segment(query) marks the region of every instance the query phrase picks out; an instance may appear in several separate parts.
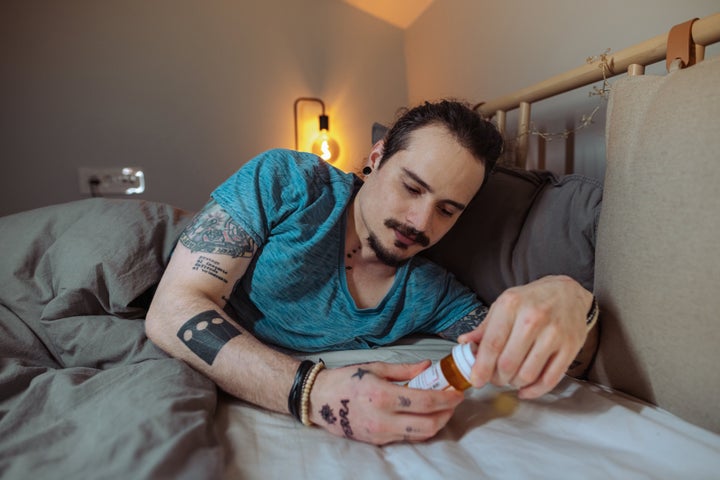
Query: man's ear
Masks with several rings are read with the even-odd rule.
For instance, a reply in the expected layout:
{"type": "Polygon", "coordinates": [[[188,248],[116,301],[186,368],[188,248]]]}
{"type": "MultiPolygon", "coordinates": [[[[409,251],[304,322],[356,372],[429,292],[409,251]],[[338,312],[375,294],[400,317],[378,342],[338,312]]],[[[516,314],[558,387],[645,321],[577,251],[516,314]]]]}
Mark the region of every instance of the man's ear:
{"type": "Polygon", "coordinates": [[[372,169],[376,169],[379,163],[382,158],[384,150],[384,140],[381,139],[374,144],[371,150],[367,161],[367,165],[371,167],[372,169]]]}

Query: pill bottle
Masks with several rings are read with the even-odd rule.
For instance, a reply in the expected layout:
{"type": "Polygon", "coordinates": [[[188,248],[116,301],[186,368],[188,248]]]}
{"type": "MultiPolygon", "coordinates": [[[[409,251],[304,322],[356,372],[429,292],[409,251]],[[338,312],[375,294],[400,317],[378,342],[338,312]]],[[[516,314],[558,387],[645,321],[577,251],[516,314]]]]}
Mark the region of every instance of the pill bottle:
{"type": "Polygon", "coordinates": [[[471,369],[475,361],[475,356],[477,349],[476,343],[457,344],[449,354],[438,362],[434,362],[430,367],[422,372],[406,385],[411,388],[430,390],[444,390],[453,388],[462,391],[472,386],[469,380],[471,369]]]}

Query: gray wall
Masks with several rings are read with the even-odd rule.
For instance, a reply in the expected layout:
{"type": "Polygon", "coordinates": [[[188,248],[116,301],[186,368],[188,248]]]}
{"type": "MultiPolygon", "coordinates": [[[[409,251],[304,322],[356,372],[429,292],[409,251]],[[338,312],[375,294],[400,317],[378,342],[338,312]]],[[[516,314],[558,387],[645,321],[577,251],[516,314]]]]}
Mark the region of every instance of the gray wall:
{"type": "MultiPolygon", "coordinates": [[[[77,169],[82,166],[143,166],[149,188],[140,198],[163,201],[194,211],[202,207],[212,189],[251,157],[268,148],[294,146],[293,101],[300,96],[322,97],[328,109],[332,130],[342,143],[340,166],[347,170],[359,169],[370,147],[370,126],[376,118],[391,118],[407,97],[402,31],[337,0],[57,0],[5,0],[0,3],[0,127],[0,215],[84,197],[78,192],[77,169]]],[[[301,103],[301,117],[317,128],[317,105],[301,103]]]]}
{"type": "MultiPolygon", "coordinates": [[[[292,104],[299,95],[323,97],[331,117],[331,130],[342,144],[341,169],[358,171],[368,150],[372,121],[390,122],[399,107],[428,99],[455,97],[475,102],[500,96],[583,64],[586,58],[612,48],[614,52],[668,31],[671,26],[695,16],[702,17],[720,10],[717,0],[544,0],[436,0],[405,32],[337,0],[3,0],[0,11],[0,215],[81,198],[77,181],[78,167],[142,166],[147,174],[148,191],[139,197],[167,202],[191,210],[200,209],[212,189],[252,156],[271,147],[294,147],[292,104]]],[[[572,126],[600,102],[583,88],[569,95],[570,100],[546,101],[533,106],[535,128],[553,132],[572,126]]],[[[602,179],[604,172],[603,112],[591,128],[579,132],[570,149],[575,171],[602,179]]],[[[560,140],[546,144],[546,167],[559,172],[564,170],[565,143],[560,140]]],[[[316,123],[316,105],[302,104],[301,116],[310,126],[300,125],[304,139],[316,123]]],[[[532,156],[530,166],[538,166],[538,157],[532,156]]],[[[538,154],[536,143],[531,142],[532,154],[538,154]]]]}

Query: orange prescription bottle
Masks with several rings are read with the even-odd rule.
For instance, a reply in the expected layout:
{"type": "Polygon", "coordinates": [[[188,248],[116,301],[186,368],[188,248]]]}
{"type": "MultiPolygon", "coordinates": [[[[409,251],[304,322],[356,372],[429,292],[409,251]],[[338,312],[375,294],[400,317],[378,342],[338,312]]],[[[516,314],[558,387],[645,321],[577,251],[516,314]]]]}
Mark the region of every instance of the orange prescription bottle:
{"type": "Polygon", "coordinates": [[[452,388],[458,390],[465,390],[473,385],[469,382],[471,369],[475,361],[475,356],[478,346],[474,343],[467,343],[454,346],[450,354],[445,357],[438,362],[434,362],[430,367],[422,372],[406,385],[411,388],[431,390],[444,390],[452,388]]]}

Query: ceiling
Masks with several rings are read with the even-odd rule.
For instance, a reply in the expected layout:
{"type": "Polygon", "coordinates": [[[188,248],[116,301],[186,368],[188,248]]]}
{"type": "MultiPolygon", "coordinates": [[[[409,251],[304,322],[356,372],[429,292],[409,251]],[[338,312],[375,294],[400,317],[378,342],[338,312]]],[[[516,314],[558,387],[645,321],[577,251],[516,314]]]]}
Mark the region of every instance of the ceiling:
{"type": "Polygon", "coordinates": [[[432,4],[434,0],[343,0],[344,2],[393,25],[402,29],[406,29],[432,4]]]}

